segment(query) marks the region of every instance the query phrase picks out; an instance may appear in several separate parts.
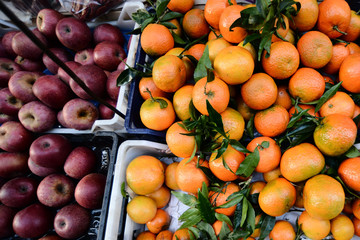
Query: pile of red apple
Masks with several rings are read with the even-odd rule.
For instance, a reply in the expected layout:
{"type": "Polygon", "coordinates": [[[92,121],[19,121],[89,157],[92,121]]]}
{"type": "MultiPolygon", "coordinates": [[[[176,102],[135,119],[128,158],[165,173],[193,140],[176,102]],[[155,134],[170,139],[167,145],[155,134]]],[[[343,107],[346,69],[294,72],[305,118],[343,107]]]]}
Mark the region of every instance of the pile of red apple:
{"type": "Polygon", "coordinates": [[[99,163],[93,150],[83,145],[76,145],[63,135],[55,134],[46,134],[36,138],[18,122],[6,122],[0,128],[0,148],[5,151],[0,152],[0,239],[16,235],[23,238],[60,239],[76,239],[88,233],[91,222],[91,210],[96,209],[101,209],[106,181],[106,176],[97,172],[99,163]]]}
{"type": "MultiPolygon", "coordinates": [[[[9,121],[20,121],[25,128],[34,132],[42,132],[50,130],[58,123],[64,127],[80,130],[90,129],[96,119],[111,119],[114,113],[103,105],[96,107],[91,100],[89,95],[23,33],[18,31],[9,31],[0,40],[0,124],[9,121]],[[42,74],[46,68],[52,75],[42,74]]],[[[115,107],[120,88],[116,85],[117,76],[124,70],[126,55],[123,47],[125,40],[120,30],[115,26],[105,23],[98,25],[92,32],[85,22],[73,17],[65,17],[60,13],[51,9],[42,9],[36,19],[37,27],[31,31],[84,82],[89,89],[115,107]]]]}

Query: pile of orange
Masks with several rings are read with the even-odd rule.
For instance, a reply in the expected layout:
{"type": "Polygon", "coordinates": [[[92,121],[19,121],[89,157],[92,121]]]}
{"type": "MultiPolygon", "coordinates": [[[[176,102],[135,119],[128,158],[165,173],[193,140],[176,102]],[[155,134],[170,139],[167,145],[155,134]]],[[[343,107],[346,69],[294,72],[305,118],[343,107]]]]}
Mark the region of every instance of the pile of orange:
{"type": "MultiPolygon", "coordinates": [[[[179,229],[173,234],[166,229],[170,219],[150,196],[163,187],[168,194],[168,188],[196,196],[204,183],[209,188],[217,184],[210,179],[199,166],[207,168],[219,181],[226,182],[222,191],[209,191],[209,199],[218,214],[223,213],[232,221],[236,206],[225,208],[216,207],[229,201],[228,196],[241,190],[245,182],[250,180],[236,174],[250,152],[258,151],[259,161],[255,170],[264,180],[252,185],[251,194],[258,193],[258,203],[262,216],[280,217],[295,206],[302,211],[297,226],[286,221],[277,221],[269,235],[271,239],[295,239],[296,229],[301,226],[301,232],[311,239],[323,239],[331,233],[334,239],[351,239],[355,234],[360,236],[360,201],[355,197],[360,189],[360,155],[356,148],[359,116],[360,72],[360,16],[353,11],[345,0],[325,0],[318,4],[316,0],[295,0],[301,4],[301,8],[293,22],[285,17],[285,28],[278,29],[278,33],[288,41],[273,36],[268,57],[265,49],[258,62],[258,45],[244,42],[250,31],[240,27],[229,30],[233,22],[241,16],[241,11],[253,6],[238,4],[234,1],[222,0],[207,0],[204,9],[193,8],[194,0],[171,0],[168,6],[169,10],[182,13],[183,17],[178,19],[180,34],[190,42],[202,38],[192,46],[178,45],[169,29],[158,23],[149,24],[141,34],[142,49],[154,59],[152,78],[142,79],[140,90],[145,101],[140,112],[141,120],[148,129],[166,131],[166,143],[178,162],[168,166],[163,166],[159,160],[144,161],[133,160],[127,171],[127,184],[137,195],[128,205],[128,214],[135,222],[147,225],[148,231],[139,235],[136,239],[191,239],[192,232],[188,229],[179,229]],[[219,143],[231,139],[244,145],[248,151],[229,145],[221,156],[217,156],[217,151],[199,156],[197,142],[193,129],[187,129],[184,124],[192,120],[191,105],[200,115],[209,116],[207,101],[221,116],[226,136],[216,135],[214,141],[219,143]],[[288,140],[285,136],[291,131],[301,131],[301,126],[292,129],[293,124],[306,117],[316,123],[306,137],[293,146],[280,143],[288,140]],[[192,58],[199,60],[208,54],[213,76],[210,82],[207,77],[194,80],[195,63],[192,58]],[[251,126],[262,136],[248,134],[251,126]],[[157,99],[162,99],[168,103],[162,109],[157,99]],[[146,88],[153,94],[150,99],[146,88]],[[336,91],[334,85],[341,82],[336,91]]],[[[213,221],[214,232],[219,233],[223,224],[213,221]]],[[[261,227],[257,225],[250,237],[259,237],[261,227]]],[[[259,214],[254,221],[261,219],[259,214]]]]}

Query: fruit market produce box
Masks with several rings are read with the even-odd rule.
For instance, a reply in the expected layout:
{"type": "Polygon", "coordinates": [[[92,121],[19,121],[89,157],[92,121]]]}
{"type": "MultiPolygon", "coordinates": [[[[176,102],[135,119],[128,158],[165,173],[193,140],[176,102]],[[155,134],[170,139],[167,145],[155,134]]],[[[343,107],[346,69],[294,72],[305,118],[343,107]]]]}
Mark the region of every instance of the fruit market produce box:
{"type": "MultiPolygon", "coordinates": [[[[106,182],[102,204],[102,208],[90,210],[91,215],[90,226],[86,234],[77,239],[98,240],[104,239],[105,230],[107,217],[109,213],[109,202],[112,189],[114,173],[114,169],[116,161],[116,156],[119,144],[125,139],[118,137],[118,135],[112,132],[103,132],[97,132],[93,134],[55,134],[57,135],[61,135],[65,137],[70,141],[72,148],[83,146],[89,148],[95,153],[96,159],[96,169],[92,172],[100,173],[106,176],[106,182]]],[[[14,236],[1,239],[8,240],[24,239],[15,234],[14,236]]],[[[28,175],[40,182],[42,178],[33,174],[28,175]]],[[[47,234],[51,234],[55,233],[54,229],[50,229],[47,234]]],[[[74,184],[77,184],[78,180],[74,179],[74,184]]],[[[74,197],[72,201],[70,204],[75,202],[74,197]]],[[[51,208],[57,211],[61,209],[51,208]]],[[[46,135],[42,134],[38,137],[46,135]]]]}

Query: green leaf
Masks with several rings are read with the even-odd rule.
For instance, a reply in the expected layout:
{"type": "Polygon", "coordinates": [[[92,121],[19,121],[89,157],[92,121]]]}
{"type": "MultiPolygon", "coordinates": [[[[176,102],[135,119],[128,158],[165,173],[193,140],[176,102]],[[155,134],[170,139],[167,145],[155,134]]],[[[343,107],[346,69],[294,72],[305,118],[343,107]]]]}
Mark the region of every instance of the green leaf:
{"type": "Polygon", "coordinates": [[[179,218],[179,220],[183,222],[180,228],[182,228],[181,229],[190,227],[195,225],[199,223],[201,220],[202,218],[199,209],[195,208],[188,208],[179,218]]]}
{"type": "Polygon", "coordinates": [[[240,196],[237,196],[229,201],[219,206],[216,207],[218,208],[226,208],[231,207],[237,204],[242,201],[244,197],[243,195],[238,195],[240,196]]]}
{"type": "MultiPolygon", "coordinates": [[[[220,147],[220,148],[217,149],[217,154],[215,158],[216,158],[216,159],[221,157],[228,147],[229,141],[227,139],[223,139],[222,143],[220,147]]],[[[223,159],[222,158],[223,162],[224,163],[226,164],[225,160],[223,159]]]]}
{"type": "Polygon", "coordinates": [[[129,196],[129,195],[126,191],[125,187],[125,183],[124,181],[121,185],[121,193],[124,198],[130,197],[129,196]]]}
{"type": "Polygon", "coordinates": [[[228,225],[233,226],[233,225],[230,218],[227,216],[223,214],[217,213],[215,213],[215,216],[217,220],[224,222],[226,222],[228,225]]]}
{"type": "Polygon", "coordinates": [[[253,207],[249,201],[245,198],[244,197],[244,201],[248,201],[247,215],[246,224],[247,222],[246,228],[250,230],[250,232],[253,232],[255,229],[255,218],[256,216],[255,211],[253,207]]]}
{"type": "Polygon", "coordinates": [[[207,81],[208,83],[213,81],[215,79],[215,75],[212,69],[207,69],[207,81]]]}
{"type": "Polygon", "coordinates": [[[132,14],[132,18],[134,21],[140,25],[142,25],[145,20],[151,18],[152,16],[147,10],[143,9],[140,9],[138,10],[132,14]]]}
{"type": "Polygon", "coordinates": [[[192,120],[198,119],[199,114],[194,106],[193,102],[191,99],[189,105],[189,110],[190,116],[192,120]]]}
{"type": "Polygon", "coordinates": [[[224,130],[222,118],[220,114],[211,106],[210,102],[206,99],[207,110],[209,114],[209,117],[210,121],[214,123],[216,127],[216,131],[221,134],[221,135],[225,137],[226,135],[224,130]]]}
{"type": "Polygon", "coordinates": [[[250,138],[254,138],[254,116],[256,115],[253,115],[249,120],[246,125],[246,132],[250,138]]]}
{"type": "MultiPolygon", "coordinates": [[[[190,227],[188,228],[189,230],[190,231],[195,235],[196,239],[199,239],[200,235],[200,230],[198,228],[194,227],[190,227]]],[[[202,223],[202,221],[198,222],[201,223],[202,223]]]]}
{"type": "Polygon", "coordinates": [[[192,65],[193,63],[195,67],[198,63],[198,61],[194,56],[190,55],[183,55],[188,58],[189,58],[192,63],[192,65]]]}
{"type": "Polygon", "coordinates": [[[240,229],[241,229],[242,212],[242,204],[239,202],[236,206],[236,207],[233,219],[234,228],[235,230],[240,229]]]}
{"type": "Polygon", "coordinates": [[[168,106],[168,102],[167,104],[166,100],[159,98],[154,98],[154,101],[158,102],[160,106],[160,109],[164,109],[168,106]]]}
{"type": "Polygon", "coordinates": [[[267,15],[267,12],[269,5],[267,1],[268,0],[257,0],[255,1],[256,7],[257,9],[260,14],[264,17],[267,15]]]}
{"type": "Polygon", "coordinates": [[[194,72],[194,78],[195,82],[201,79],[202,78],[207,76],[207,69],[212,69],[212,65],[210,60],[209,57],[209,49],[207,44],[206,46],[202,56],[199,60],[194,72]]]}
{"type": "Polygon", "coordinates": [[[180,45],[185,45],[186,43],[186,41],[185,41],[178,35],[172,31],[170,31],[174,39],[174,42],[180,45]]]}
{"type": "Polygon", "coordinates": [[[310,109],[306,109],[302,110],[299,112],[295,112],[297,113],[293,114],[287,126],[287,128],[292,128],[297,121],[301,119],[301,117],[307,113],[310,109]]]}
{"type": "Polygon", "coordinates": [[[136,35],[141,34],[141,27],[137,28],[135,28],[135,29],[131,31],[126,33],[126,34],[131,35],[136,35]]]}
{"type": "Polygon", "coordinates": [[[117,80],[117,86],[119,86],[124,85],[128,83],[132,80],[133,74],[133,73],[130,68],[125,69],[118,77],[117,80]]]}
{"type": "Polygon", "coordinates": [[[155,18],[154,17],[150,17],[152,18],[149,18],[145,20],[144,21],[141,25],[141,31],[145,31],[144,30],[147,26],[149,24],[153,22],[154,22],[155,18]]]}
{"type": "Polygon", "coordinates": [[[244,227],[243,226],[246,220],[248,211],[248,207],[249,203],[247,199],[245,197],[242,202],[242,214],[241,218],[240,227],[244,227]]]}
{"type": "Polygon", "coordinates": [[[161,19],[161,21],[168,21],[176,18],[180,18],[183,17],[183,14],[182,14],[178,12],[171,12],[173,11],[166,13],[161,19]]]}
{"type": "Polygon", "coordinates": [[[258,54],[258,61],[262,60],[261,59],[263,50],[267,51],[266,52],[265,56],[266,58],[270,56],[270,50],[271,44],[272,32],[268,33],[264,33],[263,31],[262,36],[260,43],[258,54]]]}
{"type": "Polygon", "coordinates": [[[177,28],[173,23],[167,22],[160,22],[160,24],[168,28],[169,29],[177,29],[177,28]]]}
{"type": "Polygon", "coordinates": [[[359,157],[360,155],[360,153],[358,149],[354,146],[352,146],[345,154],[346,157],[351,158],[359,157]]]}
{"type": "Polygon", "coordinates": [[[276,220],[276,218],[268,215],[266,215],[263,220],[261,225],[260,232],[259,240],[262,240],[266,238],[274,227],[276,220]]]}
{"type": "Polygon", "coordinates": [[[332,87],[327,91],[323,94],[319,100],[319,101],[315,108],[315,113],[319,111],[323,104],[327,102],[329,99],[335,95],[342,83],[342,81],[332,87]]]}
{"type": "Polygon", "coordinates": [[[268,148],[270,145],[269,141],[264,141],[261,143],[261,147],[264,148],[268,148]]]}
{"type": "Polygon", "coordinates": [[[360,114],[359,114],[354,118],[353,119],[353,120],[357,127],[359,125],[360,119],[360,114]]]}
{"type": "Polygon", "coordinates": [[[226,222],[222,222],[222,226],[219,234],[219,240],[227,240],[227,237],[230,233],[231,232],[229,227],[226,222]]]}
{"type": "Polygon", "coordinates": [[[157,0],[156,3],[156,12],[157,18],[160,18],[164,13],[167,7],[167,4],[171,1],[169,0],[157,0]]]}
{"type": "Polygon", "coordinates": [[[207,233],[211,240],[217,240],[214,229],[213,228],[210,224],[202,221],[198,223],[197,227],[198,229],[207,233]]]}
{"type": "Polygon", "coordinates": [[[259,162],[260,159],[259,152],[258,148],[255,148],[254,152],[253,152],[246,156],[244,160],[240,165],[237,171],[236,170],[236,175],[242,176],[247,178],[248,177],[251,175],[257,166],[259,162]]]}
{"type": "Polygon", "coordinates": [[[251,151],[250,151],[243,146],[239,141],[232,139],[231,138],[229,142],[232,147],[238,151],[245,153],[251,153],[251,151]]]}
{"type": "Polygon", "coordinates": [[[204,195],[202,191],[199,190],[198,193],[198,204],[195,206],[199,209],[203,220],[208,223],[212,224],[215,220],[215,212],[212,206],[208,197],[208,195],[204,195]]]}
{"type": "Polygon", "coordinates": [[[171,191],[171,195],[172,194],[181,202],[186,205],[190,207],[195,207],[197,202],[197,198],[195,196],[187,194],[188,193],[179,192],[175,191],[171,191]]]}

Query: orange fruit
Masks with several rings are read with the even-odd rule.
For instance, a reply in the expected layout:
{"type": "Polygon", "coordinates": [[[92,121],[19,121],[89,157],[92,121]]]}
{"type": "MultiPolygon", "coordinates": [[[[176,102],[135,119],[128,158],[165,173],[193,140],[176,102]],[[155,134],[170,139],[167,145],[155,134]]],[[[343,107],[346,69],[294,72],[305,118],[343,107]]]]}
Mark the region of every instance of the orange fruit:
{"type": "Polygon", "coordinates": [[[280,170],[282,175],[288,180],[292,182],[298,182],[303,181],[316,175],[321,172],[325,165],[325,159],[321,152],[313,145],[309,143],[302,143],[294,147],[290,148],[284,152],[281,158],[280,165],[280,170]]]}
{"type": "Polygon", "coordinates": [[[325,90],[325,82],[321,74],[314,69],[305,67],[303,68],[299,68],[295,73],[290,79],[289,84],[289,89],[290,95],[294,98],[300,98],[300,101],[305,103],[314,101],[319,99],[323,94],[325,90]]]}
{"type": "Polygon", "coordinates": [[[171,11],[175,12],[179,12],[183,14],[184,14],[190,10],[194,5],[194,0],[170,0],[170,1],[167,6],[171,11]]]}
{"type": "Polygon", "coordinates": [[[157,59],[154,64],[152,73],[154,82],[157,87],[166,92],[174,92],[184,85],[186,78],[186,68],[184,63],[181,59],[176,56],[172,55],[165,55],[157,59]]]}
{"type": "Polygon", "coordinates": [[[359,115],[360,113],[360,107],[357,105],[355,105],[354,114],[352,117],[353,119],[359,115]]]}
{"type": "Polygon", "coordinates": [[[146,223],[155,217],[157,210],[156,204],[154,200],[148,197],[144,196],[135,196],[127,205],[127,213],[132,220],[136,223],[140,224],[144,224],[146,223]]]}
{"type": "Polygon", "coordinates": [[[272,77],[265,73],[257,73],[252,75],[250,79],[243,84],[241,88],[241,95],[244,102],[251,108],[257,110],[263,110],[269,107],[276,102],[278,89],[276,84],[272,77]]]}
{"type": "Polygon", "coordinates": [[[128,185],[136,194],[143,195],[151,193],[157,190],[161,187],[164,182],[164,169],[161,161],[156,158],[152,156],[147,155],[143,155],[133,159],[129,164],[126,170],[126,181],[128,185]]]}
{"type": "Polygon", "coordinates": [[[265,173],[263,173],[263,177],[266,182],[269,182],[275,179],[280,177],[281,175],[280,167],[278,167],[274,169],[265,173]]]}
{"type": "MultiPolygon", "coordinates": [[[[224,204],[228,202],[227,199],[230,195],[236,192],[240,191],[240,187],[236,184],[231,182],[222,188],[221,192],[217,192],[211,191],[209,193],[209,199],[212,204],[212,205],[217,207],[224,204]]],[[[231,216],[235,213],[236,205],[226,208],[219,208],[215,209],[215,212],[226,215],[227,216],[231,216]]]]}
{"type": "Polygon", "coordinates": [[[300,55],[300,59],[302,64],[307,67],[318,69],[323,67],[331,60],[332,54],[332,43],[329,37],[323,33],[318,31],[309,31],[304,34],[299,40],[297,44],[297,49],[300,55]]]}
{"type": "Polygon", "coordinates": [[[352,208],[352,200],[348,199],[346,199],[345,202],[344,208],[342,212],[346,214],[351,215],[353,213],[352,208]]]}
{"type": "Polygon", "coordinates": [[[150,230],[149,231],[155,234],[158,234],[160,231],[165,230],[169,227],[170,223],[170,217],[168,213],[162,209],[157,209],[157,211],[155,217],[146,223],[146,227],[150,230]]]}
{"type": "Polygon", "coordinates": [[[325,0],[319,4],[319,14],[317,24],[317,28],[322,32],[326,34],[329,38],[334,39],[339,37],[343,34],[340,32],[345,32],[350,24],[351,14],[351,10],[348,4],[345,0],[325,0]]]}
{"type": "Polygon", "coordinates": [[[194,235],[189,229],[185,228],[181,229],[179,229],[174,232],[172,240],[189,240],[194,239],[195,236],[194,235]]]}
{"type": "Polygon", "coordinates": [[[296,200],[294,206],[298,208],[304,208],[303,191],[303,189],[305,182],[301,182],[303,183],[297,183],[296,187],[295,185],[297,195],[296,196],[296,200]]]}
{"type": "Polygon", "coordinates": [[[152,23],[152,24],[147,25],[143,31],[140,38],[141,44],[142,49],[149,55],[154,56],[160,56],[165,54],[166,52],[174,47],[174,40],[168,28],[167,29],[164,25],[152,23]]]}
{"type": "Polygon", "coordinates": [[[350,56],[350,51],[346,44],[344,43],[335,43],[337,44],[333,45],[332,56],[331,60],[324,66],[323,71],[328,74],[334,74],[338,72],[343,61],[349,54],[350,56]]]}
{"type": "Polygon", "coordinates": [[[174,26],[175,24],[176,29],[170,29],[170,32],[172,32],[181,37],[183,35],[182,30],[182,28],[178,20],[176,19],[172,19],[167,22],[169,22],[173,24],[174,26]]]}
{"type": "MultiPolygon", "coordinates": [[[[282,15],[285,26],[285,29],[284,27],[281,23],[280,26],[276,31],[282,38],[285,38],[289,30],[289,21],[287,17],[283,15],[282,15]]],[[[282,41],[282,39],[278,38],[274,33],[272,36],[271,42],[282,41]]],[[[278,21],[278,17],[275,22],[275,28],[276,26],[278,21]]]]}
{"type": "Polygon", "coordinates": [[[175,122],[175,123],[171,125],[168,129],[166,133],[166,142],[170,150],[175,156],[180,157],[190,157],[195,147],[195,137],[193,136],[188,136],[183,134],[189,134],[190,132],[185,129],[181,126],[180,127],[181,122],[175,122]]]}
{"type": "Polygon", "coordinates": [[[289,88],[285,85],[280,85],[279,87],[278,85],[277,97],[275,103],[275,104],[280,105],[286,109],[288,110],[292,107],[291,98],[287,90],[289,88]]]}
{"type": "Polygon", "coordinates": [[[358,199],[357,199],[353,201],[352,206],[352,211],[355,217],[359,219],[360,217],[360,200],[358,199]]]}
{"type": "Polygon", "coordinates": [[[155,234],[150,232],[151,231],[143,231],[145,232],[141,232],[137,237],[136,240],[156,240],[156,236],[155,234]]]}
{"type": "Polygon", "coordinates": [[[243,100],[241,97],[238,97],[237,100],[237,109],[243,117],[245,121],[249,121],[251,118],[255,113],[255,111],[248,106],[243,100]]]}
{"type": "Polygon", "coordinates": [[[333,85],[335,84],[335,81],[333,80],[334,79],[329,76],[322,75],[324,79],[325,83],[329,83],[333,85]]]}
{"type": "Polygon", "coordinates": [[[179,163],[180,162],[174,162],[170,164],[169,164],[165,171],[165,185],[169,188],[173,190],[179,190],[179,188],[176,182],[175,173],[176,173],[176,169],[179,163]]]}
{"type": "Polygon", "coordinates": [[[196,82],[194,86],[192,94],[192,98],[194,106],[201,114],[208,115],[206,100],[208,100],[211,105],[216,111],[220,113],[224,111],[227,107],[229,103],[230,99],[230,95],[229,88],[225,82],[220,79],[216,77],[211,82],[207,82],[207,78],[205,77],[196,82]]]}
{"type": "Polygon", "coordinates": [[[348,56],[347,56],[342,63],[339,70],[339,81],[342,81],[342,87],[343,87],[347,90],[353,93],[360,93],[360,84],[358,80],[360,76],[360,54],[353,54],[348,56]]]}
{"type": "Polygon", "coordinates": [[[353,145],[355,141],[357,132],[357,128],[355,124],[351,118],[340,114],[332,114],[324,117],[321,122],[316,128],[313,135],[315,144],[319,149],[322,153],[328,156],[339,156],[346,152],[353,145]]]}
{"type": "MultiPolygon", "coordinates": [[[[224,130],[226,134],[230,139],[234,139],[238,141],[242,138],[244,132],[245,124],[244,118],[242,116],[238,111],[229,107],[225,109],[221,114],[224,130]]],[[[222,136],[218,133],[215,137],[219,143],[220,142],[221,142],[224,137],[222,136]]]]}
{"type": "Polygon", "coordinates": [[[209,162],[209,166],[212,173],[218,178],[223,181],[233,181],[239,178],[236,174],[235,174],[241,163],[245,158],[245,155],[241,152],[240,152],[235,149],[230,145],[229,145],[224,153],[218,158],[216,158],[217,152],[213,152],[210,157],[209,162]],[[227,166],[231,169],[231,171],[227,169],[224,165],[223,161],[225,162],[227,166]]]}
{"type": "Polygon", "coordinates": [[[250,141],[247,147],[248,150],[253,152],[256,148],[258,148],[260,159],[255,171],[262,173],[268,172],[274,169],[279,166],[281,156],[281,152],[280,148],[272,138],[266,137],[257,137],[250,141]],[[264,148],[260,145],[265,141],[266,141],[270,144],[268,148],[264,148]]]}
{"type": "Polygon", "coordinates": [[[282,41],[278,41],[271,44],[270,51],[270,56],[266,57],[266,53],[264,50],[262,57],[261,62],[265,72],[274,78],[279,79],[284,79],[288,78],[294,74],[298,68],[300,60],[298,51],[294,45],[288,42],[282,41]]]}
{"type": "Polygon", "coordinates": [[[283,38],[286,40],[290,43],[294,45],[296,44],[297,38],[297,37],[294,31],[290,28],[285,37],[283,38]]]}
{"type": "Polygon", "coordinates": [[[230,43],[223,38],[218,38],[210,40],[205,44],[208,46],[209,50],[209,58],[212,64],[214,64],[214,60],[216,56],[217,56],[220,51],[227,47],[232,46],[230,43]]]}
{"type": "Polygon", "coordinates": [[[278,221],[276,221],[276,222],[273,229],[271,231],[269,235],[269,238],[273,240],[294,240],[296,236],[296,235],[295,231],[293,227],[288,221],[280,220],[278,221]]]}
{"type": "Polygon", "coordinates": [[[331,227],[331,232],[333,236],[336,240],[348,240],[352,239],[353,236],[355,231],[354,226],[350,218],[344,215],[341,214],[339,215],[330,221],[331,227]]]}
{"type": "MultiPolygon", "coordinates": [[[[213,28],[218,29],[219,29],[219,25],[220,17],[222,13],[225,9],[226,7],[230,6],[228,0],[207,0],[204,7],[204,15],[206,20],[213,28]]],[[[236,5],[237,4],[235,0],[231,0],[232,5],[236,5]]]]}
{"type": "Polygon", "coordinates": [[[347,33],[346,35],[342,35],[341,38],[342,39],[348,42],[356,41],[359,38],[360,34],[360,16],[353,10],[351,10],[351,14],[350,23],[348,27],[345,32],[347,33]]]}
{"type": "Polygon", "coordinates": [[[186,74],[186,82],[187,80],[191,80],[193,79],[193,75],[195,68],[193,64],[189,58],[183,56],[188,54],[188,52],[184,50],[186,49],[180,47],[176,47],[176,48],[171,49],[164,55],[173,55],[179,57],[181,56],[182,58],[181,59],[183,62],[185,66],[186,74]]]}
{"type": "Polygon", "coordinates": [[[180,88],[174,93],[173,98],[173,106],[176,114],[179,119],[183,121],[190,118],[190,114],[189,105],[191,101],[192,97],[193,85],[185,85],[180,88]]]}
{"type": "Polygon", "coordinates": [[[326,237],[330,232],[330,222],[329,220],[325,220],[317,219],[309,215],[308,211],[303,211],[298,219],[298,224],[301,225],[301,229],[308,238],[316,240],[320,240],[326,237]]]}
{"type": "Polygon", "coordinates": [[[348,46],[350,52],[350,56],[351,54],[360,53],[360,46],[357,44],[353,42],[350,42],[348,46]]]}
{"type": "Polygon", "coordinates": [[[153,77],[144,77],[140,79],[139,84],[139,90],[140,94],[144,100],[149,99],[150,97],[150,95],[147,90],[149,90],[150,91],[152,96],[155,97],[162,97],[167,98],[169,97],[168,93],[165,92],[158,88],[155,84],[152,78],[153,77]]]}
{"type": "MultiPolygon", "coordinates": [[[[211,29],[211,30],[208,36],[208,41],[219,38],[222,38],[220,31],[217,29],[211,29]]],[[[208,0],[207,2],[209,2],[208,0]]]]}
{"type": "Polygon", "coordinates": [[[154,200],[157,206],[157,208],[162,208],[166,206],[170,200],[171,195],[170,191],[166,186],[162,186],[157,190],[153,192],[146,195],[154,200]]]}
{"type": "Polygon", "coordinates": [[[338,91],[338,92],[326,102],[324,104],[320,109],[319,112],[322,117],[337,113],[337,114],[341,114],[347,116],[351,118],[353,117],[355,108],[355,104],[353,100],[347,93],[338,91]]]}
{"type": "Polygon", "coordinates": [[[169,230],[163,230],[165,231],[161,231],[156,237],[156,240],[171,240],[173,236],[173,233],[169,230]]]}
{"type": "Polygon", "coordinates": [[[345,202],[345,194],[343,189],[340,183],[333,178],[327,175],[319,174],[309,179],[305,184],[303,191],[304,202],[304,206],[309,215],[315,218],[325,220],[329,220],[335,217],[340,214],[344,206],[345,202]]]}
{"type": "Polygon", "coordinates": [[[193,56],[193,57],[199,61],[201,57],[202,56],[205,49],[205,44],[199,43],[200,44],[196,44],[192,46],[188,49],[188,54],[193,56]]]}
{"type": "Polygon", "coordinates": [[[278,178],[267,183],[265,187],[260,191],[259,198],[259,204],[261,209],[267,214],[271,216],[280,216],[289,211],[290,208],[294,205],[296,197],[296,191],[294,186],[290,182],[283,178],[278,178]]]}
{"type": "Polygon", "coordinates": [[[197,195],[198,189],[201,189],[203,182],[208,186],[209,184],[209,180],[201,169],[197,167],[197,165],[209,168],[209,164],[208,161],[194,157],[190,160],[189,158],[184,158],[179,164],[176,169],[175,178],[180,190],[196,195],[197,195]]]}
{"type": "Polygon", "coordinates": [[[283,107],[279,105],[273,105],[271,107],[256,113],[254,119],[254,125],[257,131],[264,136],[270,137],[274,137],[279,135],[285,131],[287,127],[289,120],[289,115],[286,109],[283,107]]]}
{"type": "Polygon", "coordinates": [[[257,182],[253,182],[251,185],[250,194],[253,194],[260,193],[261,190],[266,186],[266,182],[260,181],[255,181],[257,182]]]}
{"type": "MultiPolygon", "coordinates": [[[[213,228],[216,236],[218,236],[222,228],[223,222],[219,220],[216,220],[212,225],[213,228]]],[[[228,224],[227,224],[231,232],[232,230],[233,232],[233,228],[228,224]]]]}
{"type": "Polygon", "coordinates": [[[249,42],[244,45],[244,41],[242,41],[237,45],[244,48],[250,52],[252,56],[254,61],[258,60],[257,59],[257,53],[253,45],[249,42]]]}
{"type": "Polygon", "coordinates": [[[347,186],[356,191],[360,191],[360,171],[359,173],[360,167],[360,157],[356,157],[354,158],[350,158],[343,161],[340,165],[338,169],[338,173],[340,177],[347,186]]]}
{"type": "Polygon", "coordinates": [[[160,131],[165,130],[171,126],[175,120],[175,112],[173,106],[171,102],[165,98],[161,97],[150,99],[145,100],[142,104],[139,111],[141,122],[148,128],[154,130],[160,131]],[[161,108],[161,103],[160,105],[159,100],[167,103],[167,107],[161,108]]]}
{"type": "Polygon", "coordinates": [[[240,12],[244,9],[245,9],[243,6],[239,5],[232,5],[227,7],[226,7],[221,14],[219,22],[219,28],[220,32],[224,39],[231,43],[235,43],[237,44],[244,40],[247,35],[247,33],[246,29],[240,27],[236,27],[231,30],[233,31],[230,31],[230,27],[233,23],[236,20],[241,17],[241,16],[240,12]]]}
{"type": "MultiPolygon", "coordinates": [[[[319,113],[317,111],[315,114],[315,107],[312,105],[298,104],[298,108],[299,107],[304,110],[309,109],[306,113],[316,117],[319,117],[319,113]]],[[[294,105],[290,110],[289,108],[289,115],[290,119],[295,113],[299,113],[298,112],[295,107],[294,105]]]]}
{"type": "MultiPolygon", "coordinates": [[[[214,70],[223,81],[230,85],[235,85],[240,84],[246,82],[250,78],[253,73],[254,69],[254,61],[249,51],[241,47],[237,46],[229,46],[220,51],[215,58],[214,63],[214,70]]],[[[237,6],[236,4],[231,6],[237,6]]]]}
{"type": "Polygon", "coordinates": [[[187,12],[186,13],[183,18],[182,25],[184,32],[191,38],[196,39],[208,34],[209,34],[210,30],[209,26],[205,19],[204,14],[204,10],[198,9],[192,9],[187,12]]]}
{"type": "Polygon", "coordinates": [[[293,17],[294,23],[293,25],[290,21],[290,25],[295,29],[302,32],[308,31],[312,29],[313,29],[316,24],[318,17],[319,11],[318,2],[315,0],[298,0],[295,2],[299,2],[301,5],[300,11],[298,13],[295,17],[293,17]]]}
{"type": "Polygon", "coordinates": [[[355,233],[356,236],[360,236],[360,220],[358,218],[354,217],[353,217],[352,221],[353,221],[355,233]]]}

